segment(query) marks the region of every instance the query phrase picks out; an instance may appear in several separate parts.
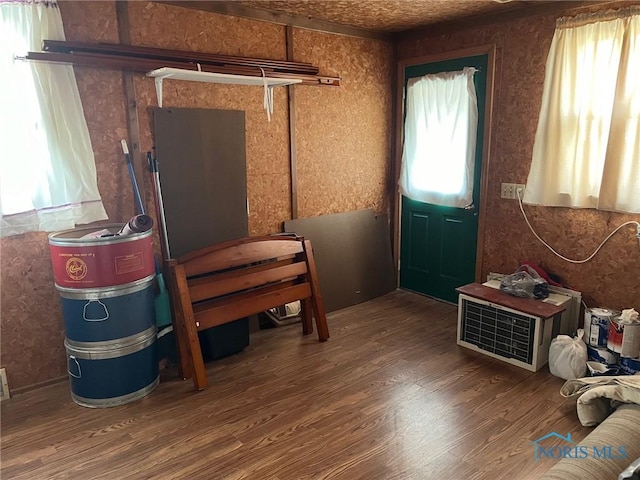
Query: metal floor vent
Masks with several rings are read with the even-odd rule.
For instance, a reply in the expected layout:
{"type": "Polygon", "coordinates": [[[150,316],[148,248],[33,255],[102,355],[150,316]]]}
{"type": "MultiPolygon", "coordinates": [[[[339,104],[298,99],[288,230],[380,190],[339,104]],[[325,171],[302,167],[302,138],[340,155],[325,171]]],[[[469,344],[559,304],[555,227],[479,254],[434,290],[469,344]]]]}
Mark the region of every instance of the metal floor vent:
{"type": "Polygon", "coordinates": [[[514,359],[529,365],[533,365],[534,353],[534,344],[536,322],[537,318],[500,309],[488,304],[467,300],[469,299],[461,299],[460,340],[476,346],[481,349],[501,357],[514,359]]]}

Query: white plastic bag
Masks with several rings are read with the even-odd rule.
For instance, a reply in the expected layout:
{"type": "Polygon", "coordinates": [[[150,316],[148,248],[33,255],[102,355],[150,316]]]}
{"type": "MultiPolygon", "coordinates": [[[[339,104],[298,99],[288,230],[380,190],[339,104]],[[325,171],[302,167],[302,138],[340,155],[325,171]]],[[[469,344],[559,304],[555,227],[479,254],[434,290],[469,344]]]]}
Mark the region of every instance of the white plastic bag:
{"type": "Polygon", "coordinates": [[[549,352],[549,368],[551,373],[556,376],[567,380],[571,380],[585,376],[587,368],[587,350],[586,345],[583,340],[584,331],[579,328],[576,339],[566,335],[559,335],[551,341],[549,352]]]}

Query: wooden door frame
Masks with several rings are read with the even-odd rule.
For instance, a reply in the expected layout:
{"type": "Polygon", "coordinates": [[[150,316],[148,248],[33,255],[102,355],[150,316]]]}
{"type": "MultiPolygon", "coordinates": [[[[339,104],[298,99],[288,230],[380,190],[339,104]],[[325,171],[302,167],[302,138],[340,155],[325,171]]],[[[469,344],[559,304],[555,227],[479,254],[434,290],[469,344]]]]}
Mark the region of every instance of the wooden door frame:
{"type": "Polygon", "coordinates": [[[488,187],[492,122],[496,51],[495,44],[470,48],[417,57],[402,59],[397,61],[395,117],[395,152],[392,169],[394,177],[394,184],[391,201],[394,266],[396,270],[396,285],[399,285],[400,273],[399,262],[400,258],[401,210],[401,196],[398,185],[400,174],[402,154],[404,122],[404,99],[405,71],[408,67],[480,55],[487,55],[486,89],[483,136],[483,148],[481,162],[482,167],[480,184],[478,229],[476,243],[476,255],[475,278],[477,282],[481,282],[486,221],[486,210],[488,187]]]}

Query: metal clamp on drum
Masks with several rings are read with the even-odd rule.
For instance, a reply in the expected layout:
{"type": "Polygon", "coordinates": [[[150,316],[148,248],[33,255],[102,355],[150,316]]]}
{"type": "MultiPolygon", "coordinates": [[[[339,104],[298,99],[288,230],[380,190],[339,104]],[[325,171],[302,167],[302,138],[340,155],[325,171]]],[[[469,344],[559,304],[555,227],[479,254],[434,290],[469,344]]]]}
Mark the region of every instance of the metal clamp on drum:
{"type": "Polygon", "coordinates": [[[78,361],[75,356],[71,355],[68,358],[68,373],[71,377],[79,379],[82,378],[82,374],[80,365],[78,361]],[[70,367],[69,369],[70,362],[72,359],[75,363],[77,367],[78,373],[77,375],[73,373],[72,372],[70,367]]]}
{"type": "Polygon", "coordinates": [[[83,320],[90,322],[98,322],[107,320],[109,318],[109,314],[107,306],[102,302],[99,299],[93,300],[90,299],[83,307],[83,320]],[[93,303],[98,303],[102,308],[105,314],[100,318],[88,318],[87,313],[87,308],[93,303]]]}

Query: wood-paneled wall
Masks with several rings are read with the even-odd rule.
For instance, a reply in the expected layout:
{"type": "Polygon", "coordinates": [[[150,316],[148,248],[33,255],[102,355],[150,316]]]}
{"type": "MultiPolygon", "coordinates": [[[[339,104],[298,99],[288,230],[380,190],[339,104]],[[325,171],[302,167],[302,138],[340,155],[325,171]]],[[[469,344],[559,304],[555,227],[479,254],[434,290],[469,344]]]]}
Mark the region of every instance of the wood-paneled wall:
{"type": "MultiPolygon", "coordinates": [[[[387,213],[388,201],[385,185],[390,152],[392,45],[385,42],[294,30],[294,61],[311,61],[319,66],[322,74],[340,75],[343,79],[342,87],[296,86],[296,138],[299,146],[298,163],[299,217],[367,208],[387,213]]],[[[65,375],[64,331],[60,304],[54,286],[46,233],[34,233],[1,239],[1,365],[7,369],[10,388],[14,389],[48,381],[65,375]]],[[[262,108],[262,90],[255,87],[164,81],[164,106],[245,110],[247,126],[247,172],[250,209],[249,227],[252,236],[280,231],[282,222],[291,218],[287,98],[286,89],[275,90],[275,114],[269,123],[262,108]]],[[[284,26],[147,2],[130,2],[129,9],[132,44],[286,60],[286,38],[284,26]]],[[[120,148],[120,139],[127,136],[124,89],[121,72],[106,69],[75,68],[76,75],[96,159],[99,187],[110,222],[124,222],[135,212],[127,169],[120,148]]],[[[68,41],[119,42],[115,2],[61,1],[60,7],[68,41]]],[[[141,134],[141,151],[148,151],[153,145],[151,108],[157,105],[153,80],[141,75],[134,75],[141,134]]],[[[144,179],[149,209],[151,185],[148,174],[144,179]]]]}
{"type": "Polygon", "coordinates": [[[320,71],[343,76],[340,89],[301,89],[296,93],[297,111],[298,172],[299,192],[299,214],[301,218],[367,208],[382,212],[388,211],[389,194],[385,194],[388,164],[381,163],[377,159],[390,157],[391,142],[390,132],[392,94],[389,80],[392,75],[392,64],[384,60],[392,57],[391,44],[352,37],[345,37],[306,30],[295,30],[294,41],[296,60],[309,62],[320,67],[320,71]],[[331,176],[325,172],[335,172],[331,176]]]}
{"type": "MultiPolygon", "coordinates": [[[[483,278],[490,271],[509,273],[515,271],[522,260],[531,260],[563,278],[565,282],[583,293],[583,298],[589,306],[600,306],[618,309],[635,307],[640,310],[640,248],[632,226],[614,236],[591,262],[580,265],[569,264],[555,256],[533,237],[520,212],[517,201],[500,199],[500,183],[526,183],[529,169],[542,94],[546,59],[554,32],[556,17],[577,13],[568,11],[561,14],[524,17],[510,22],[462,28],[431,36],[427,32],[420,38],[401,38],[398,44],[398,58],[410,58],[490,44],[497,46],[497,62],[488,186],[486,234],[483,256],[483,278]]],[[[628,220],[640,221],[640,216],[591,210],[524,206],[539,235],[566,256],[579,259],[589,256],[613,228],[628,220]]],[[[601,6],[590,10],[609,8],[601,6]]]]}
{"type": "MultiPolygon", "coordinates": [[[[631,228],[613,238],[590,264],[571,265],[552,255],[530,235],[515,201],[499,199],[499,186],[501,182],[526,183],[544,80],[544,66],[557,14],[522,18],[511,22],[456,29],[398,42],[400,59],[495,43],[497,47],[497,70],[489,180],[487,224],[482,273],[513,271],[522,259],[535,261],[581,291],[588,305],[640,309],[640,249],[631,228]]],[[[391,120],[392,46],[387,43],[295,29],[294,34],[294,60],[311,62],[319,66],[322,74],[343,76],[342,87],[296,87],[296,137],[298,148],[298,216],[303,217],[366,208],[387,212],[391,120]]],[[[46,234],[33,233],[0,240],[0,265],[1,351],[0,364],[7,369],[10,387],[15,389],[57,378],[65,374],[64,332],[60,304],[54,287],[46,234]]],[[[291,217],[288,139],[287,95],[284,89],[275,90],[275,116],[269,124],[262,109],[262,91],[256,88],[166,81],[164,106],[246,110],[247,124],[247,169],[251,235],[279,231],[281,222],[291,217]]],[[[129,8],[133,44],[277,59],[286,59],[285,27],[154,3],[132,2],[129,8]]],[[[126,221],[134,212],[130,183],[118,141],[127,136],[122,74],[116,70],[75,68],[96,159],[99,187],[111,222],[126,221]]],[[[586,257],[612,229],[625,220],[639,220],[637,215],[556,208],[526,207],[539,233],[566,256],[586,257]]],[[[60,6],[68,40],[118,42],[115,2],[62,1],[60,6]]],[[[135,82],[143,152],[153,145],[151,107],[157,106],[152,80],[136,74],[135,82]]],[[[148,176],[144,178],[148,200],[151,186],[148,176]]]]}

